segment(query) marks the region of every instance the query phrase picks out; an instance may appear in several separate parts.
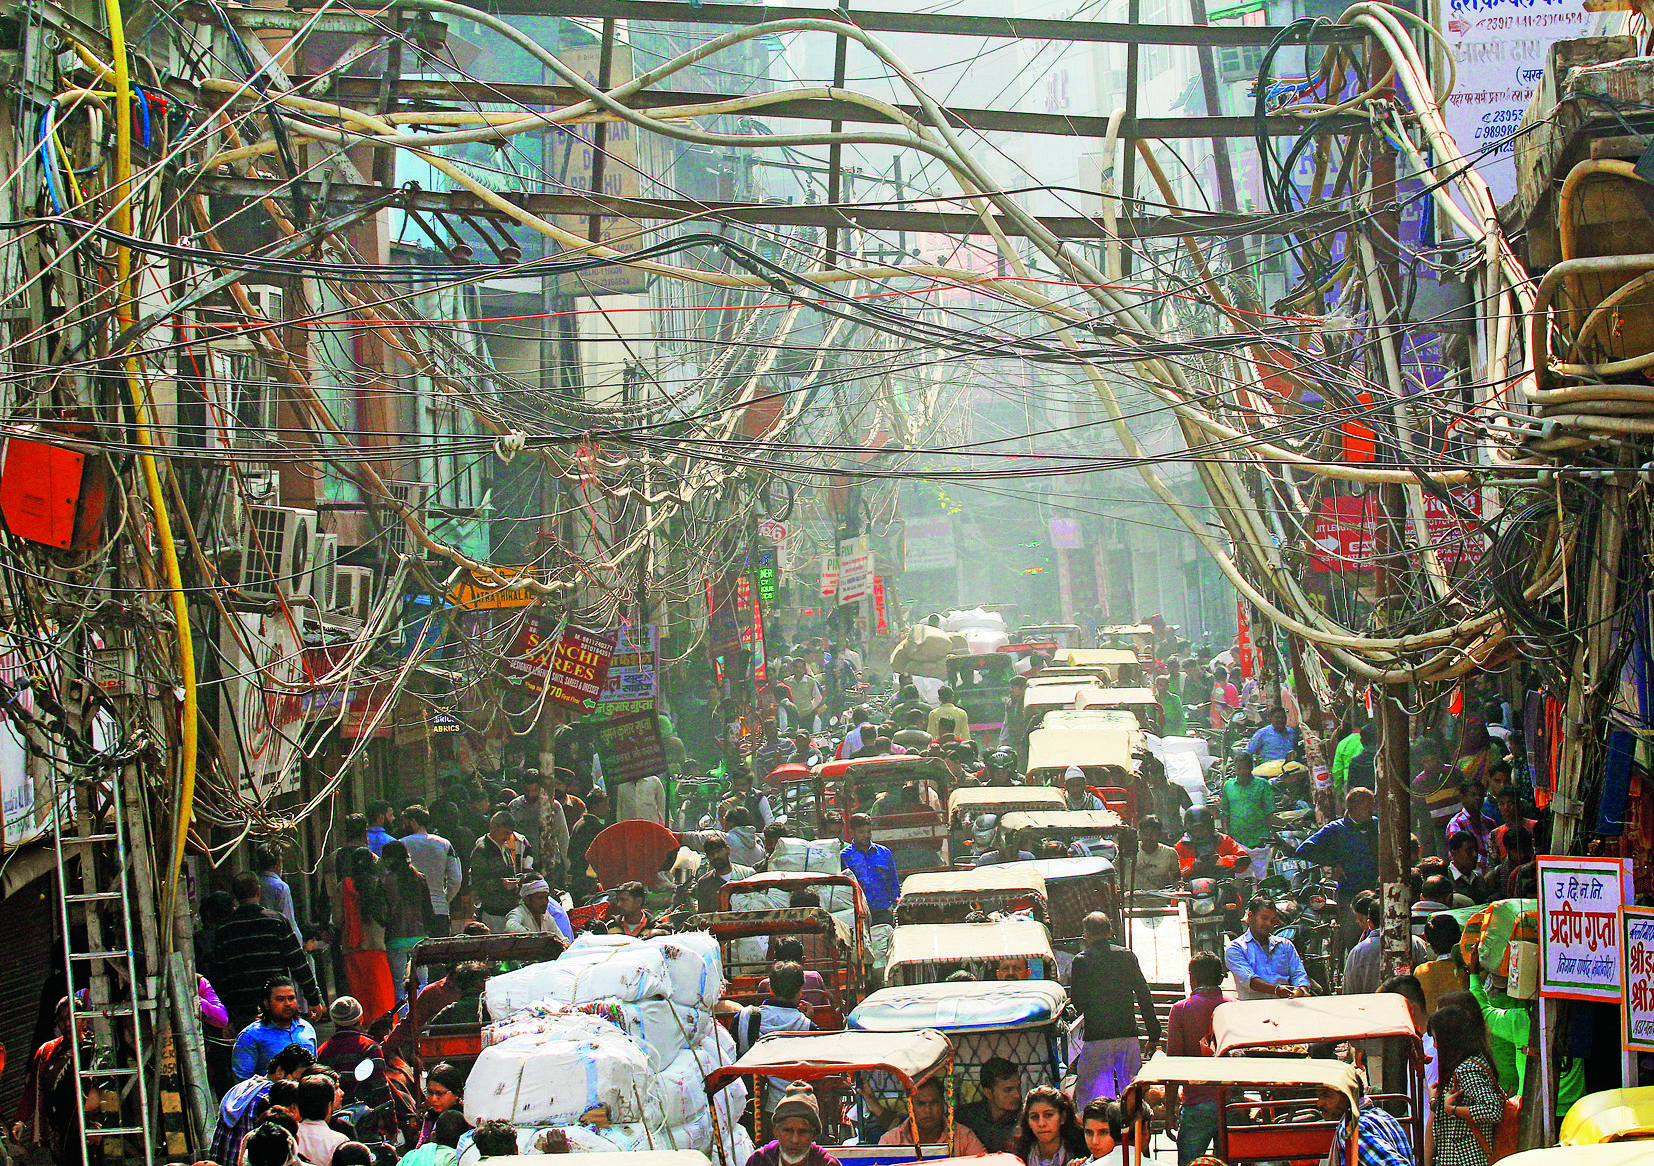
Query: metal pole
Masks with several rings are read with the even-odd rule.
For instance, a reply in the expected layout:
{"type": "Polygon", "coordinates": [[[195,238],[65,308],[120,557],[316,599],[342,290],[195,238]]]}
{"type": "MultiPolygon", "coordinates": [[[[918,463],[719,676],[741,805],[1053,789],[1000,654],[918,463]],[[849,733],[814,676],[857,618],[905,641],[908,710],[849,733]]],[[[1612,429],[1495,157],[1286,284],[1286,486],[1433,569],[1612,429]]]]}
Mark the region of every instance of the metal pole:
{"type": "MultiPolygon", "coordinates": [[[[841,202],[842,146],[836,141],[829,146],[827,200],[830,209],[841,202]]],[[[836,39],[834,55],[834,71],[833,86],[835,90],[842,90],[846,84],[848,39],[841,36],[836,39]]],[[[838,267],[838,230],[836,226],[828,226],[825,233],[825,263],[828,268],[838,267]]],[[[835,120],[829,123],[831,133],[837,136],[842,130],[843,122],[835,120]]],[[[842,0],[838,10],[845,20],[849,20],[848,0],[842,0]]]]}
{"type": "MultiPolygon", "coordinates": [[[[1220,206],[1223,210],[1233,211],[1239,206],[1229,145],[1227,137],[1214,137],[1213,142],[1213,161],[1220,206]]],[[[1222,105],[1210,43],[1201,43],[1196,49],[1206,112],[1209,116],[1221,115],[1222,105]]],[[[1232,237],[1225,242],[1230,269],[1237,272],[1246,266],[1247,259],[1244,241],[1239,237],[1232,237]]],[[[1209,24],[1206,0],[1190,0],[1191,22],[1198,27],[1209,24]]]]}
{"type": "MultiPolygon", "coordinates": [[[[1122,121],[1120,137],[1124,154],[1121,183],[1117,193],[1117,200],[1127,206],[1128,214],[1135,193],[1139,58],[1140,48],[1135,42],[1126,45],[1125,115],[1122,121]]],[[[1130,248],[1121,248],[1119,272],[1123,276],[1131,275],[1132,255],[1130,248]]],[[[1140,0],[1128,0],[1128,24],[1135,25],[1140,21],[1140,0]]],[[[1110,159],[1104,159],[1105,166],[1112,164],[1110,159]]]]}

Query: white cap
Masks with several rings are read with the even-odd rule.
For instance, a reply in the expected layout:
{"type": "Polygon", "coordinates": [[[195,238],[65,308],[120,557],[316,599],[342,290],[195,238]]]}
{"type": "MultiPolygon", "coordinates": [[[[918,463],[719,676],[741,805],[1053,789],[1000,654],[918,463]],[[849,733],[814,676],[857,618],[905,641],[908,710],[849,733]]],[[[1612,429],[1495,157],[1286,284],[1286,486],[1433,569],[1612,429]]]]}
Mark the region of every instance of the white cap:
{"type": "Polygon", "coordinates": [[[1063,775],[1063,780],[1065,783],[1071,779],[1078,778],[1083,782],[1085,779],[1085,773],[1081,767],[1070,765],[1065,771],[1063,775]]]}
{"type": "Polygon", "coordinates": [[[534,879],[520,884],[519,891],[520,897],[524,899],[535,894],[549,894],[550,890],[548,883],[543,879],[534,879]]]}

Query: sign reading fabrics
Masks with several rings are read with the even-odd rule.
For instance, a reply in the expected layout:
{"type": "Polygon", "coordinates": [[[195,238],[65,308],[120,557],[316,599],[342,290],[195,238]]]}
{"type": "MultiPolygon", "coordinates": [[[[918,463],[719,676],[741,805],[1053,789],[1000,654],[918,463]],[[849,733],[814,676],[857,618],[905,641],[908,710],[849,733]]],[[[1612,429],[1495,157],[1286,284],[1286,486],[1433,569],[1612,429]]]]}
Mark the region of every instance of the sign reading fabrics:
{"type": "Polygon", "coordinates": [[[1539,895],[1540,995],[1545,997],[1618,1002],[1622,998],[1620,911],[1632,897],[1631,861],[1626,859],[1544,856],[1538,858],[1539,895]]]}
{"type": "Polygon", "coordinates": [[[559,638],[547,632],[538,621],[528,621],[519,633],[502,665],[510,678],[536,694],[544,693],[548,700],[567,706],[588,710],[595,709],[604,690],[614,646],[613,634],[567,626],[559,638]]]}
{"type": "Polygon", "coordinates": [[[598,728],[596,742],[605,781],[609,783],[626,783],[666,772],[666,760],[658,715],[651,709],[611,717],[598,728]]]}
{"type": "Polygon", "coordinates": [[[1623,909],[1622,953],[1624,994],[1622,1011],[1624,1047],[1629,1050],[1654,1051],[1654,908],[1629,906],[1623,909]]]}

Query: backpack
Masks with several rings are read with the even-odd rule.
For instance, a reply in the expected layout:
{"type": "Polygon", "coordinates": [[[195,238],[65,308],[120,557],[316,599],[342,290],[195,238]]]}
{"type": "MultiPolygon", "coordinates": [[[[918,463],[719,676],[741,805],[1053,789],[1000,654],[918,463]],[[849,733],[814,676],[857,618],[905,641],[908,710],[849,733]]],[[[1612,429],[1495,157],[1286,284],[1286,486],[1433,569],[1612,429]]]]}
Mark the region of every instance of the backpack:
{"type": "Polygon", "coordinates": [[[762,1016],[760,1007],[754,1005],[746,1005],[736,1014],[733,1026],[738,1055],[744,1055],[756,1042],[761,1034],[760,1029],[762,1016]]]}
{"type": "Polygon", "coordinates": [[[1467,1123],[1487,1155],[1490,1165],[1516,1153],[1518,1149],[1520,1118],[1520,1097],[1506,1097],[1504,1104],[1504,1109],[1493,1131],[1491,1141],[1473,1120],[1467,1123]]]}

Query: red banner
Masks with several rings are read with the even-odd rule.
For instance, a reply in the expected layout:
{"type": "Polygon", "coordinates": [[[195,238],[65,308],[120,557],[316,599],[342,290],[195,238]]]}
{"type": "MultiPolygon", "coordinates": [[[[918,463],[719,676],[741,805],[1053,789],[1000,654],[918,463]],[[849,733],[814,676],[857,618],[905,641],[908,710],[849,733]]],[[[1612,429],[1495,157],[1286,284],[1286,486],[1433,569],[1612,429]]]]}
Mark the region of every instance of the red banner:
{"type": "Polygon", "coordinates": [[[560,639],[550,639],[536,621],[530,621],[519,633],[503,664],[512,679],[537,694],[542,692],[553,702],[587,710],[594,709],[604,687],[615,644],[614,634],[567,627],[560,639]]]}
{"type": "MultiPolygon", "coordinates": [[[[1316,519],[1311,550],[1313,571],[1340,572],[1371,570],[1375,566],[1378,517],[1377,492],[1361,495],[1324,498],[1316,519]]],[[[1423,499],[1427,538],[1421,541],[1413,529],[1410,516],[1406,528],[1412,555],[1426,542],[1434,548],[1442,565],[1447,568],[1480,562],[1483,549],[1479,526],[1482,490],[1474,486],[1451,489],[1452,504],[1428,492],[1423,499]]]]}

